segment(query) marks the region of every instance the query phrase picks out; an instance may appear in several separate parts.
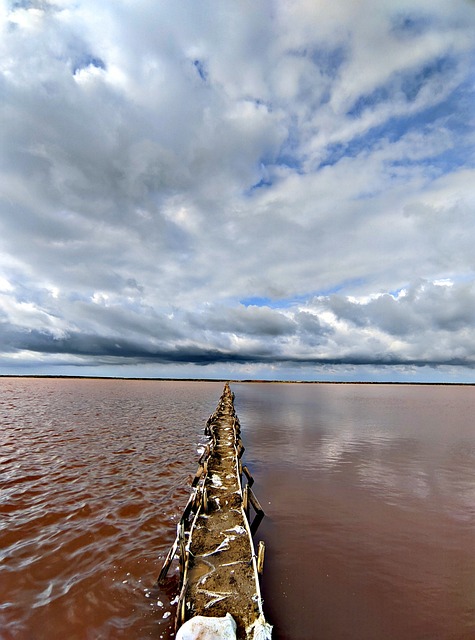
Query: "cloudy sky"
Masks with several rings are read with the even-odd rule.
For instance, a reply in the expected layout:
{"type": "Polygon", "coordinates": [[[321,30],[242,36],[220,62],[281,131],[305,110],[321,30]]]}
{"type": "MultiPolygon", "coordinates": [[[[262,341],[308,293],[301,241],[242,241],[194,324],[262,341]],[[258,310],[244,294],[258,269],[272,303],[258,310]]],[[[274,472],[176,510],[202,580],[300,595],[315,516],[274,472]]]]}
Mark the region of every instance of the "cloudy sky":
{"type": "Polygon", "coordinates": [[[0,373],[347,380],[475,381],[475,2],[468,0],[200,0],[55,0],[0,0],[0,373]]]}

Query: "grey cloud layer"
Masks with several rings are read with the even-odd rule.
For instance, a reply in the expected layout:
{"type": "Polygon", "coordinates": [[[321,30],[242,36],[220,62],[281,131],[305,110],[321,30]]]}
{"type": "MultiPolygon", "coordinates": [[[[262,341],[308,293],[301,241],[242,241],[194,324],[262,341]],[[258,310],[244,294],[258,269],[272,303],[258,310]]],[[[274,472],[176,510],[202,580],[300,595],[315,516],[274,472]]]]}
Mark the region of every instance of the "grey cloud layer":
{"type": "Polygon", "coordinates": [[[241,6],[174,2],[100,3],[59,1],[55,3],[26,1],[1,10],[0,115],[0,328],[5,355],[68,354],[85,359],[117,358],[117,362],[280,362],[455,363],[472,366],[474,337],[474,137],[471,110],[475,9],[470,2],[379,2],[367,0],[355,7],[345,2],[262,2],[241,6]]]}
{"type": "Polygon", "coordinates": [[[475,288],[472,284],[448,285],[444,283],[436,285],[422,281],[397,297],[386,294],[364,301],[353,301],[341,296],[319,297],[306,304],[305,308],[292,308],[285,311],[259,307],[240,307],[231,309],[210,307],[200,312],[177,313],[174,318],[160,317],[150,312],[148,318],[121,307],[106,308],[97,303],[93,314],[89,305],[76,302],[71,305],[70,312],[76,319],[76,326],[63,329],[48,326],[49,315],[30,320],[23,328],[3,322],[3,350],[8,353],[20,349],[39,353],[116,358],[118,362],[192,363],[197,364],[227,363],[358,364],[452,365],[475,366],[475,345],[472,328],[475,317],[475,288]]]}

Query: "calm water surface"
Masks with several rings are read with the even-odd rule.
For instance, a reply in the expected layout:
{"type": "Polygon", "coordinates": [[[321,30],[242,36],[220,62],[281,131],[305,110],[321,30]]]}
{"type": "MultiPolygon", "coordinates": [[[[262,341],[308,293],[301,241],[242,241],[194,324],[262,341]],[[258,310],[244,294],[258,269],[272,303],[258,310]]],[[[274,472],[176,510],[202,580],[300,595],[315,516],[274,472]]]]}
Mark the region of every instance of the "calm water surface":
{"type": "MultiPolygon", "coordinates": [[[[356,385],[233,384],[246,450],[244,456],[256,479],[255,491],[267,514],[255,538],[266,540],[267,553],[263,587],[266,614],[275,627],[275,640],[474,640],[475,627],[475,387],[356,385]]],[[[167,586],[159,590],[153,587],[164,557],[174,539],[176,522],[188,498],[206,420],[217,404],[223,385],[218,383],[100,380],[0,379],[0,639],[7,640],[171,639],[177,572],[172,570],[167,586]]]]}
{"type": "Polygon", "coordinates": [[[266,506],[267,517],[257,535],[266,539],[268,549],[264,583],[267,615],[276,623],[278,639],[295,640],[474,640],[475,634],[475,388],[368,385],[278,385],[234,385],[236,405],[242,423],[246,426],[245,441],[256,479],[256,490],[266,506]]]}

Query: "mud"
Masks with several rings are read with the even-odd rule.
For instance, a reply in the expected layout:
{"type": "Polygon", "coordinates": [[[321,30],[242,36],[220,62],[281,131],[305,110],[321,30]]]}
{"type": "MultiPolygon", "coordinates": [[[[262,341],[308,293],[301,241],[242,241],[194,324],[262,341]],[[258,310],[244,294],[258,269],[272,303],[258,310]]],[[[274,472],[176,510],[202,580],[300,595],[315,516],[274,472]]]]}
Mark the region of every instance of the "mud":
{"type": "Polygon", "coordinates": [[[236,622],[238,639],[244,640],[250,636],[250,627],[262,614],[262,606],[254,546],[250,531],[248,510],[242,484],[241,456],[244,448],[240,439],[240,429],[233,403],[233,395],[228,385],[226,385],[216,411],[208,420],[207,429],[210,439],[209,447],[201,459],[201,466],[195,480],[195,494],[191,499],[193,506],[188,516],[180,545],[181,550],[182,586],[178,607],[177,626],[195,615],[214,616],[218,617],[230,613],[236,622]]]}

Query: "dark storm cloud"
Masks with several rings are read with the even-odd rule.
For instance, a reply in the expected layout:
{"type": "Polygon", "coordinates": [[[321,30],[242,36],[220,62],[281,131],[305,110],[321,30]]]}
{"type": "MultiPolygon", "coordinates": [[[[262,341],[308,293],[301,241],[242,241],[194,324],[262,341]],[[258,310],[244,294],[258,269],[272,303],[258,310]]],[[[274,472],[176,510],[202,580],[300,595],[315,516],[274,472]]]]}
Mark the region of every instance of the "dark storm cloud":
{"type": "Polygon", "coordinates": [[[240,307],[223,311],[220,307],[207,309],[194,316],[178,313],[173,317],[142,318],[140,314],[119,307],[113,308],[74,302],[79,326],[88,326],[90,330],[72,330],[46,324],[44,316],[33,315],[28,326],[20,329],[3,321],[3,350],[7,353],[19,351],[98,358],[122,364],[127,361],[133,363],[148,362],[177,364],[190,363],[201,365],[248,363],[307,365],[397,365],[432,366],[447,365],[472,367],[475,362],[473,331],[475,316],[475,288],[470,284],[451,285],[420,282],[417,286],[393,296],[385,294],[365,300],[356,301],[335,295],[316,299],[304,310],[293,308],[284,311],[261,307],[240,307]],[[30,329],[34,321],[43,323],[42,328],[30,329]],[[109,325],[107,334],[102,329],[107,320],[109,325]]]}
{"type": "Polygon", "coordinates": [[[475,288],[473,283],[460,283],[456,286],[441,283],[437,284],[422,281],[414,284],[398,293],[397,297],[389,294],[382,294],[364,303],[356,303],[336,295],[329,300],[329,308],[340,318],[344,319],[357,326],[377,328],[394,337],[406,337],[432,331],[456,332],[462,330],[470,330],[475,321],[475,288]]]}
{"type": "Polygon", "coordinates": [[[241,305],[236,308],[217,307],[203,311],[200,315],[188,314],[188,319],[191,330],[195,328],[213,333],[238,334],[243,336],[272,337],[291,335],[297,331],[297,325],[294,320],[285,316],[278,311],[265,307],[258,307],[254,306],[246,307],[241,305]]]}

